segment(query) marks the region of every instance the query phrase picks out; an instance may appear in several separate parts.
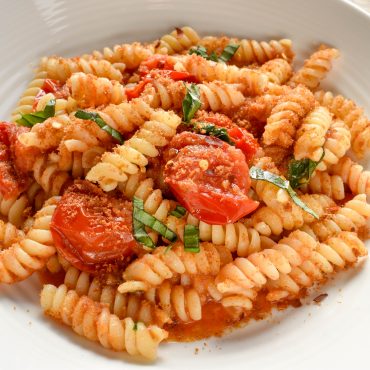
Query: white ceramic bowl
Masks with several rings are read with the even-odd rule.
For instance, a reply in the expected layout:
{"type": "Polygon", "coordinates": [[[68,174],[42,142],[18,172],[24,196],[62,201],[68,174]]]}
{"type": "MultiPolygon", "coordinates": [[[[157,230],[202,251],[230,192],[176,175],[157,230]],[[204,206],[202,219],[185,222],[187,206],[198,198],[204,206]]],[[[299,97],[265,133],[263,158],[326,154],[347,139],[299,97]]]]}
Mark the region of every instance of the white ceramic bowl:
{"type": "MultiPolygon", "coordinates": [[[[321,42],[336,46],[343,54],[323,86],[332,88],[354,99],[370,111],[368,95],[370,88],[370,50],[368,42],[370,34],[370,19],[365,13],[345,2],[334,0],[279,0],[230,0],[226,1],[172,0],[52,0],[12,1],[0,0],[2,18],[0,24],[0,111],[2,119],[7,119],[18,98],[32,74],[32,68],[43,55],[57,54],[67,56],[86,52],[116,43],[138,40],[152,40],[176,26],[191,25],[202,34],[227,34],[250,38],[265,39],[287,37],[292,39],[300,60],[305,57],[321,42]]],[[[264,322],[253,323],[221,339],[215,339],[194,343],[165,344],[160,347],[158,360],[151,369],[238,369],[349,369],[369,369],[368,359],[370,322],[370,266],[366,264],[340,275],[334,285],[322,288],[330,296],[319,306],[310,304],[297,309],[285,311],[264,322]],[[197,346],[199,350],[198,356],[193,353],[197,346]]],[[[8,369],[129,369],[138,368],[142,364],[124,355],[112,353],[75,335],[72,331],[43,318],[38,302],[40,287],[37,277],[15,286],[0,286],[0,369],[8,369]]]]}

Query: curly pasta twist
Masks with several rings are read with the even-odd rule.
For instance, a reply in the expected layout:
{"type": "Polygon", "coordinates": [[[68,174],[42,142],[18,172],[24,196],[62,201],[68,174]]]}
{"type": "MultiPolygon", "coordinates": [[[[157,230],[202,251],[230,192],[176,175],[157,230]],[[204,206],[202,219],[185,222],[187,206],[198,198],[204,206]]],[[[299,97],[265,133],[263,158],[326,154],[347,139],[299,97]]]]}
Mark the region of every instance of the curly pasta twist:
{"type": "Polygon", "coordinates": [[[32,112],[35,99],[36,96],[40,91],[47,77],[47,71],[38,71],[32,81],[28,85],[26,89],[23,93],[17,104],[17,107],[13,111],[11,115],[11,121],[14,122],[21,118],[21,114],[27,114],[32,112]]]}
{"type": "Polygon", "coordinates": [[[48,156],[40,156],[35,162],[32,169],[34,177],[36,181],[48,195],[52,196],[56,195],[60,195],[62,191],[66,186],[70,180],[70,176],[68,172],[60,170],[58,164],[48,159],[48,156]]]}
{"type": "Polygon", "coordinates": [[[269,42],[244,39],[240,40],[235,38],[206,36],[200,40],[199,44],[207,48],[208,52],[216,51],[217,52],[221,52],[230,42],[240,46],[230,61],[239,66],[243,66],[255,63],[263,64],[270,60],[277,58],[283,58],[291,62],[294,56],[292,48],[292,41],[288,39],[274,40],[270,40],[269,42]]]}
{"type": "Polygon", "coordinates": [[[345,156],[340,159],[338,163],[334,165],[329,168],[329,173],[331,174],[340,176],[345,184],[347,185],[354,194],[359,194],[363,193],[369,195],[370,195],[370,171],[366,171],[361,165],[353,161],[349,157],[345,156]]]}
{"type": "Polygon", "coordinates": [[[137,42],[133,42],[135,43],[129,44],[115,45],[112,49],[107,47],[103,48],[103,52],[95,51],[92,54],[94,58],[99,60],[104,59],[115,65],[118,63],[123,64],[126,68],[131,70],[138,68],[142,61],[147,59],[154,54],[154,47],[151,45],[143,45],[137,42]]]}
{"type": "Polygon", "coordinates": [[[304,63],[303,67],[294,74],[290,81],[290,86],[296,86],[300,84],[304,85],[310,89],[313,90],[317,88],[322,80],[326,77],[327,73],[331,70],[332,66],[332,61],[339,57],[339,50],[332,48],[326,48],[320,47],[320,49],[311,55],[304,63]]]}
{"type": "Polygon", "coordinates": [[[168,144],[169,140],[176,134],[176,129],[181,122],[181,118],[172,112],[159,110],[152,113],[150,121],[146,121],[134,135],[122,145],[114,148],[114,152],[107,152],[103,154],[101,161],[90,170],[86,177],[87,180],[99,183],[103,190],[107,191],[115,189],[119,182],[123,182],[127,180],[127,174],[134,174],[145,167],[148,163],[147,157],[156,157],[159,153],[157,147],[162,147],[168,144]]]}
{"type": "Polygon", "coordinates": [[[202,243],[200,247],[200,252],[196,253],[186,252],[181,244],[166,251],[167,247],[159,247],[155,249],[153,253],[144,255],[136,260],[127,267],[123,274],[123,278],[127,281],[138,281],[147,284],[147,287],[160,285],[166,280],[171,278],[177,274],[191,274],[216,275],[219,271],[224,262],[230,260],[230,252],[224,247],[215,245],[208,243],[202,243]]]}
{"type": "Polygon", "coordinates": [[[267,119],[267,123],[263,135],[263,141],[265,145],[276,145],[284,148],[288,148],[293,144],[293,140],[298,126],[300,124],[300,120],[314,108],[315,102],[313,94],[306,88],[302,86],[298,86],[282,97],[271,111],[271,115],[267,119]]]}
{"type": "Polygon", "coordinates": [[[64,282],[67,288],[75,291],[80,296],[87,296],[94,301],[103,303],[108,305],[110,311],[121,319],[129,317],[136,321],[140,321],[146,324],[151,324],[155,323],[161,327],[166,323],[170,321],[170,317],[165,312],[158,308],[139,294],[123,294],[117,291],[117,282],[110,283],[106,282],[101,282],[99,278],[93,276],[87,272],[83,272],[72,266],[70,266],[66,271],[64,282]]]}
{"type": "MultiPolygon", "coordinates": [[[[200,99],[202,104],[201,109],[210,110],[214,112],[231,109],[231,108],[239,106],[244,101],[244,97],[240,90],[242,89],[240,85],[234,84],[227,84],[220,81],[215,81],[208,83],[198,84],[200,95],[200,99]]],[[[179,109],[182,107],[182,102],[186,93],[186,88],[183,82],[179,81],[175,81],[168,79],[162,78],[153,81],[144,91],[143,96],[148,96],[151,100],[151,106],[155,108],[172,109],[170,108],[179,109]]]]}
{"type": "Polygon", "coordinates": [[[370,205],[367,203],[365,194],[360,194],[348,201],[334,213],[328,215],[324,218],[309,225],[303,225],[301,230],[306,232],[322,241],[334,236],[342,231],[346,231],[357,232],[367,226],[367,221],[370,217],[370,205]]]}
{"type": "Polygon", "coordinates": [[[40,69],[46,71],[49,78],[58,80],[64,83],[73,73],[82,72],[100,77],[105,77],[111,80],[122,81],[122,73],[118,70],[109,62],[105,60],[96,60],[92,59],[88,60],[81,58],[71,58],[49,57],[45,57],[41,59],[40,65],[40,69]]]}
{"type": "Polygon", "coordinates": [[[66,286],[62,285],[58,288],[52,285],[45,285],[42,290],[41,295],[41,306],[46,314],[58,320],[71,327],[78,334],[85,337],[90,340],[99,342],[103,347],[112,349],[116,351],[126,351],[131,355],[141,355],[151,360],[155,360],[158,344],[167,337],[167,332],[156,326],[146,326],[139,322],[135,324],[131,318],[126,318],[122,321],[115,315],[110,313],[108,307],[102,303],[98,303],[85,296],[81,297],[73,290],[68,291],[66,286]]]}
{"type": "Polygon", "coordinates": [[[364,156],[366,149],[370,147],[370,120],[365,115],[362,108],[358,107],[352,100],[344,98],[342,95],[335,96],[330,92],[319,91],[315,93],[315,97],[321,104],[325,106],[334,114],[339,118],[344,121],[346,125],[350,128],[352,149],[356,155],[360,158],[364,156]]]}
{"type": "Polygon", "coordinates": [[[325,107],[317,107],[305,117],[296,135],[296,141],[294,145],[294,155],[295,159],[299,160],[304,158],[308,158],[314,161],[319,161],[323,153],[323,148],[325,141],[325,136],[332,123],[332,118],[330,113],[325,107]]]}
{"type": "Polygon", "coordinates": [[[156,53],[162,54],[166,54],[170,55],[183,52],[193,46],[198,44],[200,38],[194,29],[190,27],[186,26],[181,28],[177,28],[169,34],[162,36],[155,46],[156,53]]]}
{"type": "Polygon", "coordinates": [[[76,110],[77,106],[76,102],[73,98],[69,97],[67,99],[63,99],[55,98],[54,94],[50,93],[43,95],[39,100],[36,107],[35,111],[43,111],[48,103],[52,100],[54,99],[55,101],[55,116],[59,116],[61,115],[68,114],[76,110]]]}
{"type": "Polygon", "coordinates": [[[71,96],[77,103],[80,108],[93,108],[101,105],[114,104],[119,104],[122,102],[127,100],[123,86],[117,81],[112,81],[105,78],[79,72],[80,73],[75,73],[67,80],[66,84],[70,90],[71,96]]]}
{"type": "Polygon", "coordinates": [[[24,237],[20,241],[13,244],[8,248],[0,252],[0,282],[10,284],[24,279],[28,277],[34,272],[44,267],[47,261],[55,252],[52,236],[49,229],[51,218],[59,198],[55,197],[47,201],[42,209],[36,213],[34,224],[24,237]]]}
{"type": "Polygon", "coordinates": [[[295,230],[270,249],[255,253],[245,258],[240,257],[223,267],[216,278],[216,286],[225,298],[234,299],[234,303],[239,304],[237,299],[240,295],[244,297],[243,306],[251,309],[252,301],[255,296],[256,291],[267,285],[269,292],[266,299],[274,301],[291,296],[296,296],[302,287],[310,287],[316,282],[321,282],[325,275],[334,273],[334,267],[343,268],[348,264],[356,262],[359,256],[368,255],[365,247],[355,234],[348,232],[341,232],[336,236],[327,240],[325,244],[317,242],[311,235],[299,230],[295,230]]]}
{"type": "Polygon", "coordinates": [[[145,297],[151,302],[157,305],[167,313],[169,317],[175,317],[184,322],[201,320],[202,316],[202,305],[200,296],[196,289],[189,287],[185,287],[181,285],[171,285],[170,281],[166,281],[158,287],[149,289],[145,294],[145,297]]]}
{"type": "Polygon", "coordinates": [[[278,59],[273,59],[268,61],[261,66],[259,70],[268,76],[269,81],[275,84],[281,85],[288,81],[292,74],[292,66],[284,59],[276,58],[278,59]]]}
{"type": "Polygon", "coordinates": [[[345,190],[344,183],[341,177],[337,175],[331,175],[326,171],[316,171],[311,178],[309,183],[305,186],[304,190],[310,192],[310,193],[323,194],[335,200],[341,200],[345,198],[345,190]]]}
{"type": "Polygon", "coordinates": [[[195,76],[201,81],[210,82],[217,80],[223,81],[227,83],[240,83],[243,87],[243,93],[246,95],[260,95],[268,85],[268,79],[267,75],[257,70],[246,68],[239,68],[235,66],[209,61],[197,55],[189,55],[191,56],[177,57],[173,57],[177,62],[174,68],[185,70],[195,76]]]}
{"type": "Polygon", "coordinates": [[[18,229],[16,226],[9,222],[5,222],[1,220],[0,221],[0,250],[6,248],[7,248],[24,237],[24,233],[23,231],[18,229]]]}

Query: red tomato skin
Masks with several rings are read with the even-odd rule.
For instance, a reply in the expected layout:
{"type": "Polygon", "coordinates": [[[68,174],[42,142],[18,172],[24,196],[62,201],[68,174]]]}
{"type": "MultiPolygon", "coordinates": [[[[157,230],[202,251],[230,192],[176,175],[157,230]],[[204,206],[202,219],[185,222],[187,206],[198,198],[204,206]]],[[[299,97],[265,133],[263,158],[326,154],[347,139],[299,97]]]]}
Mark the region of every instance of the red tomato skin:
{"type": "Polygon", "coordinates": [[[93,185],[83,181],[69,188],[60,201],[53,215],[50,228],[56,248],[63,257],[74,266],[84,271],[93,272],[112,262],[121,262],[133,254],[137,244],[132,233],[131,203],[122,201],[108,197],[93,185]]]}
{"type": "Polygon", "coordinates": [[[165,180],[180,203],[193,215],[203,221],[210,224],[223,224],[232,223],[256,209],[259,203],[249,199],[247,195],[250,185],[249,170],[241,151],[216,138],[187,132],[176,135],[170,143],[170,147],[163,157],[168,160],[164,172],[165,180]],[[202,171],[199,167],[200,160],[206,160],[209,166],[207,170],[202,171]]]}

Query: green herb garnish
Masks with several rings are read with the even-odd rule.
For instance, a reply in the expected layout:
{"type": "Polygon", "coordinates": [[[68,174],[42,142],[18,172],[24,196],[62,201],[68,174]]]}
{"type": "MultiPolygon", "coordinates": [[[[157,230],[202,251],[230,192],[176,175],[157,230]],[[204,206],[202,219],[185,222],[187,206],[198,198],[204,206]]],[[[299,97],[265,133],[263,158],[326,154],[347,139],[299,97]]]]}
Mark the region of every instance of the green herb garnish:
{"type": "Polygon", "coordinates": [[[226,128],[221,127],[221,128],[209,123],[205,122],[193,122],[195,123],[191,123],[188,125],[192,125],[192,129],[197,133],[203,134],[204,135],[213,136],[218,138],[228,143],[229,144],[234,146],[235,144],[231,139],[226,128]]]}
{"type": "Polygon", "coordinates": [[[214,52],[212,52],[209,56],[205,47],[200,45],[192,48],[189,50],[189,54],[195,54],[204,58],[205,59],[210,60],[216,62],[222,62],[226,63],[227,62],[231,59],[238,49],[240,45],[232,44],[228,44],[223,50],[220,56],[219,56],[214,52]]]}
{"type": "Polygon", "coordinates": [[[43,111],[34,112],[34,113],[25,114],[21,114],[21,118],[16,121],[19,125],[28,127],[32,127],[37,124],[40,123],[44,122],[47,118],[54,117],[55,115],[55,109],[56,101],[55,99],[51,99],[46,105],[43,111]]]}
{"type": "Polygon", "coordinates": [[[325,155],[324,150],[319,161],[314,161],[308,158],[305,158],[301,160],[297,160],[293,159],[289,162],[288,169],[288,178],[293,189],[298,188],[308,183],[311,179],[312,175],[319,164],[323,159],[325,155]]]}
{"type": "Polygon", "coordinates": [[[265,171],[260,168],[254,166],[250,168],[249,174],[251,178],[256,180],[260,180],[269,182],[282,189],[286,190],[289,195],[295,204],[311,215],[317,219],[319,219],[318,215],[303,202],[298,196],[291,186],[289,181],[284,179],[277,175],[268,171],[265,171]]]}
{"type": "Polygon", "coordinates": [[[182,103],[182,107],[184,120],[185,122],[189,122],[194,116],[197,111],[201,106],[200,96],[200,92],[199,87],[195,84],[193,83],[189,85],[191,86],[184,85],[186,86],[186,94],[184,99],[182,103]]]}
{"type": "Polygon", "coordinates": [[[133,219],[150,228],[158,233],[163,237],[171,242],[175,242],[177,239],[176,233],[171,230],[163,223],[145,211],[144,210],[144,204],[142,200],[134,196],[133,201],[133,219]]]}
{"type": "Polygon", "coordinates": [[[187,224],[186,226],[185,224],[184,235],[184,250],[188,252],[197,253],[199,253],[200,250],[199,245],[199,228],[193,225],[187,224]]]}
{"type": "MultiPolygon", "coordinates": [[[[141,222],[133,217],[133,234],[135,239],[146,247],[151,249],[155,249],[155,245],[153,241],[148,234],[145,229],[145,225],[141,222]]],[[[143,210],[144,206],[143,205],[143,201],[138,198],[134,197],[133,202],[133,213],[135,213],[135,209],[138,209],[143,210]]]]}
{"type": "Polygon", "coordinates": [[[100,116],[98,113],[81,110],[79,110],[75,113],[75,117],[86,120],[90,120],[95,122],[101,129],[105,131],[116,140],[121,144],[125,141],[124,140],[120,133],[116,130],[108,125],[100,116]]]}
{"type": "Polygon", "coordinates": [[[177,218],[182,218],[186,213],[186,209],[184,207],[177,205],[175,209],[169,213],[171,214],[169,215],[172,215],[176,217],[177,218]]]}

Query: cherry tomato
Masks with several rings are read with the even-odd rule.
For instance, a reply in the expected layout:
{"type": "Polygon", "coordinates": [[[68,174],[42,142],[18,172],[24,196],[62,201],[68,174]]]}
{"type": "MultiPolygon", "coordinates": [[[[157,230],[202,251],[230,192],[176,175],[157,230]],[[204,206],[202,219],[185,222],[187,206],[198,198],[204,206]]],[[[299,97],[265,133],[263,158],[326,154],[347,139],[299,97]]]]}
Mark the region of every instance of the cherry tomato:
{"type": "Polygon", "coordinates": [[[145,79],[141,81],[135,86],[131,88],[126,88],[125,91],[127,97],[129,101],[132,99],[139,97],[144,90],[145,86],[153,80],[150,78],[145,78],[145,79]]]}
{"type": "Polygon", "coordinates": [[[256,209],[259,203],[248,198],[247,193],[250,187],[249,168],[241,151],[218,139],[188,132],[183,132],[174,137],[169,146],[167,158],[169,158],[164,171],[165,180],[180,203],[193,215],[203,221],[210,224],[222,224],[233,223],[256,209]]]}
{"type": "Polygon", "coordinates": [[[143,76],[147,74],[150,70],[157,69],[173,70],[174,66],[173,62],[165,55],[158,55],[158,54],[150,57],[146,60],[142,62],[141,63],[138,69],[139,74],[143,76]]]}
{"type": "Polygon", "coordinates": [[[69,92],[67,86],[63,84],[58,80],[49,79],[45,79],[43,84],[40,90],[36,96],[32,107],[33,111],[35,111],[37,107],[37,105],[42,96],[47,95],[45,94],[50,93],[54,94],[55,98],[59,98],[64,99],[68,97],[69,96],[69,92]]]}
{"type": "Polygon", "coordinates": [[[125,262],[133,253],[137,245],[132,233],[132,206],[130,202],[119,200],[102,192],[98,187],[83,180],[69,188],[60,201],[53,215],[50,228],[56,248],[63,257],[74,266],[84,271],[92,272],[105,267],[111,263],[125,262]]]}
{"type": "Polygon", "coordinates": [[[30,158],[35,159],[35,151],[32,149],[28,149],[21,144],[18,139],[18,134],[29,131],[29,129],[24,127],[19,127],[12,123],[6,122],[0,122],[0,193],[7,199],[13,197],[17,197],[27,186],[29,178],[27,172],[28,168],[24,171],[24,167],[30,160],[30,158]]]}

